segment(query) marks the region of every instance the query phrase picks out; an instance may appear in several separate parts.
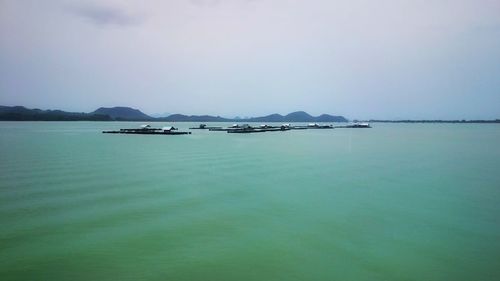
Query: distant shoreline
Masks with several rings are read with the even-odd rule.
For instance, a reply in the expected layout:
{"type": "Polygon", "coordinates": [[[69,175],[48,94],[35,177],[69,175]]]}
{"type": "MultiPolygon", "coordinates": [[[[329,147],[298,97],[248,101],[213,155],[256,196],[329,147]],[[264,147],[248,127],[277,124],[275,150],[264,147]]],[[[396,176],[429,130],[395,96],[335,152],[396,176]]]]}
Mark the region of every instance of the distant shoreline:
{"type": "MultiPolygon", "coordinates": [[[[163,122],[184,122],[197,123],[201,122],[224,123],[240,123],[244,122],[249,123],[260,123],[264,122],[277,123],[283,123],[280,121],[253,121],[242,119],[236,119],[219,121],[209,120],[199,120],[195,121],[189,120],[169,120],[147,119],[94,119],[96,120],[87,119],[34,119],[25,118],[19,119],[4,119],[0,117],[0,122],[147,122],[152,123],[163,122]]],[[[419,124],[423,123],[428,124],[441,124],[439,123],[448,124],[500,124],[500,119],[493,120],[354,120],[350,123],[392,123],[419,124]]],[[[283,122],[298,123],[306,123],[310,121],[285,121],[283,122]]],[[[319,122],[322,123],[347,123],[345,122],[319,122]]]]}
{"type": "Polygon", "coordinates": [[[108,108],[102,107],[92,112],[87,113],[83,112],[68,112],[60,110],[51,110],[31,109],[21,106],[0,106],[0,120],[7,121],[130,121],[153,122],[281,122],[285,123],[290,122],[327,123],[348,122],[348,120],[342,116],[326,114],[322,114],[318,116],[313,116],[303,111],[298,111],[283,115],[276,113],[260,117],[240,118],[225,118],[220,116],[204,115],[194,115],[174,114],[164,117],[160,117],[154,118],[136,109],[128,107],[114,107],[108,108]]]}
{"type": "MultiPolygon", "coordinates": [[[[268,122],[279,123],[345,123],[351,121],[340,115],[334,115],[324,114],[317,116],[313,116],[303,111],[298,111],[290,113],[286,115],[281,115],[276,113],[265,116],[245,118],[225,118],[220,116],[172,114],[168,116],[154,118],[144,113],[139,110],[128,107],[118,107],[106,108],[102,107],[90,113],[80,112],[68,112],[60,110],[51,110],[31,109],[21,106],[0,106],[0,121],[118,121],[129,122],[133,121],[142,122],[207,122],[264,123],[268,122]]],[[[406,119],[402,120],[388,120],[378,119],[362,120],[353,119],[352,122],[385,123],[432,123],[475,124],[500,124],[500,119],[488,120],[423,120],[425,119],[415,120],[406,119]]]]}
{"type": "Polygon", "coordinates": [[[444,123],[463,124],[468,124],[473,123],[477,124],[490,123],[500,123],[500,119],[496,119],[494,120],[369,120],[361,121],[359,122],[380,123],[444,123]]]}

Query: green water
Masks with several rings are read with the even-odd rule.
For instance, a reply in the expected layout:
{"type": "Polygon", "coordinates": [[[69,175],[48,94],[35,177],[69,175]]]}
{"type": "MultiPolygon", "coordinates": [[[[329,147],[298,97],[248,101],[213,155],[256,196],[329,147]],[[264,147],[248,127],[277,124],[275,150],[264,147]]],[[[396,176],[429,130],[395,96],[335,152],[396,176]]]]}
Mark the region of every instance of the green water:
{"type": "MultiPolygon", "coordinates": [[[[0,122],[0,280],[357,280],[500,280],[500,126],[484,124],[376,124],[370,129],[304,130],[255,134],[232,134],[194,130],[192,135],[181,136],[108,135],[99,133],[104,129],[136,127],[139,123],[101,122],[0,122]]],[[[196,124],[175,124],[182,129],[196,124]]]]}

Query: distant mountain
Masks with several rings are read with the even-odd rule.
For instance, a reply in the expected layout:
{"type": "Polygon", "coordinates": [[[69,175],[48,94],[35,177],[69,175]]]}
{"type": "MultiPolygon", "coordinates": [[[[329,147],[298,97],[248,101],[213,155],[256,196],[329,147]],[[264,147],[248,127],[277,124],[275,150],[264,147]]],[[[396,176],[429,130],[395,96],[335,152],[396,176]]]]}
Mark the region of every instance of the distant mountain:
{"type": "Polygon", "coordinates": [[[293,122],[313,122],[314,117],[303,111],[296,111],[298,112],[294,112],[290,113],[284,117],[286,121],[293,122]]]}
{"type": "Polygon", "coordinates": [[[348,121],[345,117],[341,116],[336,116],[327,114],[323,114],[315,118],[315,122],[348,122],[348,121]]]}
{"type": "Polygon", "coordinates": [[[284,116],[283,116],[279,114],[273,114],[269,115],[261,117],[256,117],[252,118],[244,119],[244,121],[253,122],[285,122],[284,116]]]}
{"type": "Polygon", "coordinates": [[[146,120],[153,120],[154,118],[145,114],[139,110],[128,107],[110,107],[112,108],[101,107],[90,114],[96,114],[107,115],[116,120],[135,120],[139,121],[146,120]]]}
{"type": "MultiPolygon", "coordinates": [[[[127,107],[118,107],[106,108],[102,107],[90,113],[76,112],[69,112],[58,110],[52,110],[30,109],[23,106],[0,106],[0,121],[131,121],[186,122],[236,122],[240,123],[245,122],[282,122],[321,123],[348,122],[348,120],[342,116],[337,116],[325,114],[315,117],[303,111],[293,112],[284,116],[279,114],[273,114],[261,117],[243,118],[226,118],[218,116],[202,115],[193,115],[173,114],[166,117],[154,118],[145,114],[139,110],[127,107]]],[[[366,122],[413,123],[495,123],[500,124],[500,118],[493,120],[370,120],[366,122]]]]}
{"type": "Polygon", "coordinates": [[[304,111],[296,111],[298,112],[293,112],[285,116],[278,114],[272,114],[267,116],[251,118],[245,121],[252,122],[347,122],[348,120],[342,116],[334,116],[326,114],[323,114],[317,117],[312,116],[304,111]]]}
{"type": "Polygon", "coordinates": [[[159,118],[155,119],[160,121],[164,121],[191,122],[228,122],[233,120],[229,119],[218,116],[202,115],[191,115],[191,116],[180,114],[173,114],[167,117],[159,118]]]}
{"type": "Polygon", "coordinates": [[[261,117],[245,118],[226,118],[218,116],[204,115],[193,115],[173,114],[166,117],[155,118],[145,114],[137,109],[126,107],[112,107],[110,108],[102,107],[90,113],[83,113],[67,112],[59,110],[51,110],[29,109],[22,106],[0,106],[0,120],[23,121],[75,121],[79,120],[98,121],[152,121],[175,122],[348,122],[343,116],[335,116],[324,114],[317,117],[312,116],[303,111],[294,112],[284,116],[279,114],[273,114],[261,117]]]}
{"type": "Polygon", "coordinates": [[[29,109],[22,106],[0,106],[0,120],[7,121],[112,121],[111,117],[107,115],[83,113],[67,112],[59,110],[51,110],[29,109]]]}
{"type": "Polygon", "coordinates": [[[324,114],[320,116],[316,117],[312,116],[307,113],[302,111],[298,111],[289,114],[285,116],[278,114],[273,114],[265,116],[260,117],[246,118],[232,118],[234,119],[219,117],[221,116],[199,115],[191,115],[191,116],[180,114],[174,114],[167,117],[162,118],[158,118],[155,120],[162,121],[191,122],[347,122],[347,119],[341,116],[335,116],[324,114]]]}

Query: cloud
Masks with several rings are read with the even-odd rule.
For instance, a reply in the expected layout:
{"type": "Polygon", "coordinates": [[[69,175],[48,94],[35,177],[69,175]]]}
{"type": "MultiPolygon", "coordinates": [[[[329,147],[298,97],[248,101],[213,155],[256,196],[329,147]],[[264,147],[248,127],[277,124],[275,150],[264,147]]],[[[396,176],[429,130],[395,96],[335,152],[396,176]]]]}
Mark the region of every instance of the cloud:
{"type": "Polygon", "coordinates": [[[82,5],[72,6],[68,8],[70,12],[84,19],[97,25],[103,26],[114,25],[123,26],[136,25],[141,23],[142,19],[139,17],[131,15],[127,13],[123,10],[117,7],[93,5],[85,4],[87,5],[82,5]]]}

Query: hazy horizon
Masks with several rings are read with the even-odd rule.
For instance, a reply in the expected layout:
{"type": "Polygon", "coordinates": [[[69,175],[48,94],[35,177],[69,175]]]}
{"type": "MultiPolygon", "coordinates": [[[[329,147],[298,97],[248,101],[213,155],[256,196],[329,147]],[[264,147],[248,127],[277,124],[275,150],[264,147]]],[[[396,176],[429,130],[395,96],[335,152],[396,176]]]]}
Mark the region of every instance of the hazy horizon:
{"type": "Polygon", "coordinates": [[[331,1],[191,0],[155,1],[20,1],[0,0],[0,104],[83,112],[89,112],[101,107],[126,106],[136,108],[150,115],[167,112],[194,115],[208,114],[229,117],[261,116],[276,113],[285,114],[300,110],[316,115],[323,114],[341,115],[352,119],[500,119],[500,2],[492,0],[431,1],[331,1]]]}
{"type": "MultiPolygon", "coordinates": [[[[463,118],[445,119],[437,119],[423,118],[419,119],[415,118],[414,119],[396,118],[391,119],[387,118],[360,118],[349,116],[345,116],[340,114],[324,113],[318,113],[316,114],[308,112],[304,110],[300,110],[285,112],[278,112],[266,113],[259,115],[234,115],[212,114],[192,114],[184,112],[176,112],[170,113],[166,112],[162,113],[152,113],[146,112],[138,108],[132,106],[130,107],[126,106],[129,108],[138,110],[147,115],[154,118],[159,118],[166,117],[177,114],[185,115],[190,116],[200,116],[205,115],[224,118],[229,119],[245,119],[263,117],[268,116],[274,114],[279,114],[285,116],[292,113],[299,112],[304,112],[314,117],[317,117],[323,114],[326,114],[334,116],[340,116],[345,118],[350,121],[357,120],[362,120],[366,121],[373,120],[384,120],[397,121],[412,120],[416,121],[421,120],[426,120],[430,121],[435,120],[449,121],[462,120],[472,121],[477,120],[499,120],[500,118],[480,119],[467,119],[463,118]]],[[[29,109],[52,110],[61,110],[66,112],[87,113],[91,113],[96,110],[86,111],[71,111],[59,108],[54,108],[26,107],[29,109]]],[[[0,104],[0,106],[9,106],[13,107],[18,106],[24,106],[22,105],[10,105],[0,104]]],[[[111,108],[115,106],[106,107],[107,108],[111,108]]],[[[125,107],[123,106],[116,106],[117,107],[125,107]]]]}

